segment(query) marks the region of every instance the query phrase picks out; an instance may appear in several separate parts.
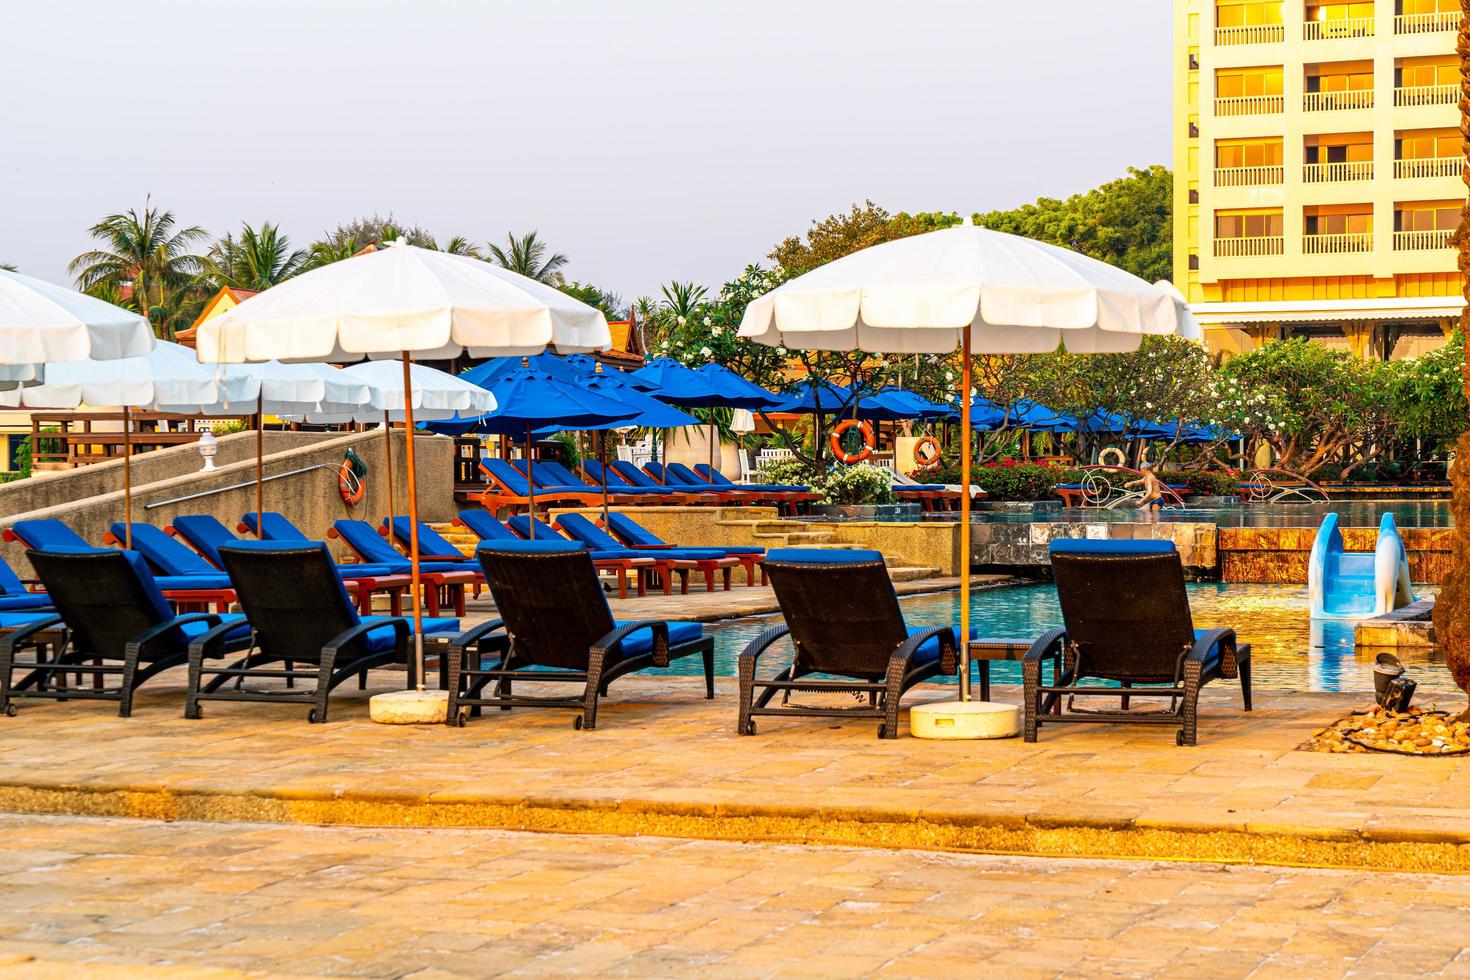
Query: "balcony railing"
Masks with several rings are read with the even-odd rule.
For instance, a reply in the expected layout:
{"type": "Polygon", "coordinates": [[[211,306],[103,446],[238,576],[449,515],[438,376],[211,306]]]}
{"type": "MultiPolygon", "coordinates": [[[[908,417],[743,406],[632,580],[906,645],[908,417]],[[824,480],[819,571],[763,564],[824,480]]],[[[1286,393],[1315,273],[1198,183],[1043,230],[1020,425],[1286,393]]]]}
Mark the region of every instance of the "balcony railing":
{"type": "Polygon", "coordinates": [[[1373,36],[1375,32],[1375,21],[1373,17],[1340,19],[1325,21],[1307,21],[1304,25],[1304,37],[1307,41],[1359,38],[1373,36]]]}
{"type": "Polygon", "coordinates": [[[1308,92],[1304,94],[1304,110],[1309,111],[1328,111],[1372,108],[1374,104],[1374,92],[1370,89],[1324,92],[1308,92]]]}
{"type": "Polygon", "coordinates": [[[1456,84],[1445,85],[1400,87],[1395,89],[1395,106],[1416,106],[1457,105],[1460,97],[1460,86],[1456,84]]]}
{"type": "Polygon", "coordinates": [[[1284,97],[1280,95],[1262,95],[1260,96],[1220,97],[1215,98],[1215,115],[1220,116],[1233,116],[1263,114],[1278,114],[1284,112],[1284,97]]]}
{"type": "Polygon", "coordinates": [[[1350,162],[1307,163],[1303,168],[1303,183],[1315,183],[1366,180],[1372,180],[1374,172],[1374,161],[1354,161],[1350,162]]]}
{"type": "Polygon", "coordinates": [[[1395,16],[1395,34],[1404,35],[1445,32],[1458,30],[1461,14],[1457,12],[1444,11],[1418,14],[1400,15],[1395,16]]]}
{"type": "Polygon", "coordinates": [[[1373,233],[1344,233],[1340,234],[1305,234],[1302,241],[1304,254],[1340,254],[1370,252],[1373,247],[1373,233]]]}
{"type": "Polygon", "coordinates": [[[1282,165],[1268,166],[1217,168],[1214,172],[1214,182],[1216,187],[1230,187],[1276,185],[1284,184],[1284,169],[1282,165]]]}
{"type": "Polygon", "coordinates": [[[1242,257],[1284,255],[1284,238],[1280,236],[1265,237],[1215,238],[1214,243],[1214,256],[1219,257],[1242,257]]]}
{"type": "Polygon", "coordinates": [[[1461,177],[1465,163],[1464,157],[1435,157],[1433,158],[1422,158],[1400,159],[1395,161],[1395,177],[1402,179],[1447,177],[1461,177]]]}
{"type": "Polygon", "coordinates": [[[1429,250],[1440,249],[1449,247],[1449,241],[1452,231],[1446,230],[1410,231],[1398,231],[1394,233],[1393,245],[1396,251],[1415,250],[1429,250]]]}
{"type": "Polygon", "coordinates": [[[1237,45],[1280,42],[1284,40],[1284,24],[1265,24],[1228,27],[1216,27],[1215,32],[1215,43],[1219,46],[1230,46],[1237,45]]]}

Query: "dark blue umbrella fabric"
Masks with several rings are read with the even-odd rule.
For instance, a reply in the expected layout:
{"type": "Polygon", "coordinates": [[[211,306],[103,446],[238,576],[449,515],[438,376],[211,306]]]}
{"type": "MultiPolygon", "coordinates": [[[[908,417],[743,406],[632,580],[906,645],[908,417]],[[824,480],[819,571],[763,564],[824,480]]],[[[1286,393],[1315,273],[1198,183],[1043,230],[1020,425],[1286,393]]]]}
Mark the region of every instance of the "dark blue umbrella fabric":
{"type": "Polygon", "coordinates": [[[787,414],[839,414],[849,408],[854,400],[854,396],[850,389],[825,381],[818,382],[808,378],[795,386],[772,411],[787,414]]]}
{"type": "Polygon", "coordinates": [[[893,387],[887,387],[861,399],[856,407],[856,418],[878,421],[928,420],[947,416],[950,410],[947,406],[931,402],[913,392],[893,387]]]}
{"type": "Polygon", "coordinates": [[[695,369],[694,373],[705,378],[724,400],[718,403],[726,407],[745,409],[751,411],[769,410],[785,401],[781,397],[756,385],[720,364],[710,363],[695,369]]]}
{"type": "Polygon", "coordinates": [[[653,393],[659,399],[668,403],[688,407],[708,407],[726,405],[723,396],[711,379],[692,370],[670,358],[657,358],[630,375],[634,382],[655,385],[653,393]]]}
{"type": "Polygon", "coordinates": [[[528,357],[506,357],[489,359],[461,373],[459,377],[471,383],[490,390],[499,380],[512,372],[527,368],[545,373],[560,381],[579,384],[591,370],[584,369],[569,358],[544,353],[528,357]]]}
{"type": "Polygon", "coordinates": [[[594,425],[583,424],[573,425],[561,421],[535,430],[534,435],[539,437],[569,430],[601,430],[637,426],[645,428],[666,429],[702,425],[700,420],[666,404],[633,386],[619,372],[600,372],[587,377],[579,383],[581,388],[613,400],[638,413],[628,420],[610,421],[594,425]]]}
{"type": "Polygon", "coordinates": [[[554,422],[566,429],[581,429],[612,422],[628,424],[638,414],[637,410],[597,392],[586,390],[586,375],[576,384],[564,383],[545,372],[519,367],[497,379],[489,388],[496,396],[497,406],[495,411],[484,415],[460,417],[424,423],[423,427],[440,434],[457,435],[469,432],[492,433],[524,437],[529,428],[554,422]]]}

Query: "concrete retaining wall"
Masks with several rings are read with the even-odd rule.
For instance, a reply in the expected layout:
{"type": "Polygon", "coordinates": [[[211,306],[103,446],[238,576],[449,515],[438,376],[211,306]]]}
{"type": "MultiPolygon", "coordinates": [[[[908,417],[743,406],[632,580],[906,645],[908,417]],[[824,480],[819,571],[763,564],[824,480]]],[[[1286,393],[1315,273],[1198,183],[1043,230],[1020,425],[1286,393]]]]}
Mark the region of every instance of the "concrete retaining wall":
{"type": "MultiPolygon", "coordinates": [[[[1221,580],[1228,582],[1255,583],[1306,583],[1311,548],[1317,532],[1315,528],[1220,528],[1221,580]]],[[[1412,580],[1421,583],[1441,583],[1453,564],[1454,530],[1449,528],[1401,528],[1400,533],[1408,552],[1412,580]]],[[[1345,550],[1371,552],[1376,545],[1377,528],[1343,528],[1345,550]]]]}
{"type": "Polygon", "coordinates": [[[1050,571],[1048,548],[1053,539],[1067,538],[1172,540],[1179,551],[1187,572],[1197,577],[1210,578],[1217,573],[1216,526],[1212,524],[1177,523],[1044,522],[1040,523],[979,523],[972,526],[971,559],[973,567],[1042,572],[1050,571]]]}

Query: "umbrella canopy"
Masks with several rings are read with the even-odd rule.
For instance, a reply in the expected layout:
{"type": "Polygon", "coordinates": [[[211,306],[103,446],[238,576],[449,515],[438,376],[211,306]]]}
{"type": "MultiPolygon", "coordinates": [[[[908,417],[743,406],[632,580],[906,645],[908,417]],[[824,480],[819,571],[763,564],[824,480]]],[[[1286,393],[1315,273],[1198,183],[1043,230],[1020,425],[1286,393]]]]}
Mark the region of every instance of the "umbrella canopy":
{"type": "Polygon", "coordinates": [[[632,373],[631,377],[635,384],[654,385],[653,394],[662,401],[687,407],[709,407],[727,404],[724,395],[716,385],[714,379],[690,369],[670,358],[659,358],[648,362],[644,367],[632,373]]]}
{"type": "Polygon", "coordinates": [[[856,417],[876,421],[924,420],[942,418],[948,415],[951,410],[946,406],[931,402],[911,391],[889,386],[861,399],[856,408],[856,417]]]}
{"type": "Polygon", "coordinates": [[[546,353],[526,357],[502,357],[489,359],[460,373],[461,379],[487,389],[493,387],[497,380],[514,371],[529,367],[550,375],[560,381],[579,383],[592,371],[573,363],[573,359],[546,353]]]}
{"type": "Polygon", "coordinates": [[[785,414],[845,414],[855,398],[851,389],[826,381],[818,381],[808,378],[795,385],[772,411],[785,414]]]}
{"type": "Polygon", "coordinates": [[[324,266],[286,281],[201,324],[196,338],[201,360],[252,361],[275,359],[339,362],[406,352],[428,359],[445,359],[467,353],[478,358],[540,354],[549,343],[564,351],[598,350],[612,342],[603,313],[552,287],[474,258],[392,242],[378,250],[324,266]]]}
{"type": "Polygon", "coordinates": [[[45,382],[20,389],[20,401],[27,408],[73,409],[83,404],[173,411],[175,406],[194,406],[184,411],[197,411],[199,406],[214,404],[222,400],[214,371],[197,361],[193,351],[179,345],[157,340],[152,349],[141,356],[110,360],[80,360],[46,365],[45,382]]]}
{"type": "Polygon", "coordinates": [[[366,387],[368,396],[362,403],[346,411],[318,410],[305,413],[298,420],[319,424],[333,424],[349,422],[405,422],[407,415],[405,404],[410,402],[415,420],[451,419],[459,415],[477,416],[495,409],[497,401],[490,391],[459,376],[418,364],[411,364],[409,371],[410,388],[405,389],[402,365],[389,361],[367,361],[341,369],[340,374],[350,382],[356,382],[366,387]]]}
{"type": "Polygon", "coordinates": [[[694,373],[704,377],[722,398],[720,405],[753,411],[767,410],[782,403],[785,399],[749,381],[722,365],[712,362],[695,369],[694,373]]]}
{"type": "Polygon", "coordinates": [[[524,436],[530,427],[553,421],[562,429],[584,429],[610,423],[633,424],[638,411],[601,393],[586,390],[586,381],[574,385],[559,381],[545,372],[522,367],[501,377],[489,393],[497,406],[489,412],[460,411],[449,417],[427,423],[424,428],[443,434],[459,434],[477,432],[524,436]]]}
{"type": "Polygon", "coordinates": [[[373,392],[368,384],[340,369],[324,364],[269,361],[260,363],[209,365],[220,384],[221,401],[213,406],[203,406],[192,410],[204,415],[236,412],[242,409],[290,418],[311,414],[346,416],[358,411],[369,402],[373,392]]]}
{"type": "MultiPolygon", "coordinates": [[[[151,350],[155,337],[145,317],[59,285],[0,269],[0,366],[34,365],[90,359],[107,360],[143,356],[151,350]]],[[[34,378],[12,376],[12,380],[26,381],[34,378]]]]}
{"type": "Polygon", "coordinates": [[[1192,329],[1186,306],[1168,293],[1120,269],[1064,248],[982,228],[963,225],[872,246],[821,266],[750,302],[738,334],[763,343],[797,348],[902,353],[941,353],[955,350],[968,327],[976,353],[1046,353],[1064,343],[1075,353],[1133,351],[1144,334],[1172,334],[1192,329]]]}
{"type": "Polygon", "coordinates": [[[579,388],[608,398],[638,413],[631,418],[592,425],[586,424],[574,425],[559,421],[555,425],[538,428],[533,434],[539,437],[561,431],[620,429],[634,426],[653,429],[668,429],[702,425],[700,420],[665,403],[635,387],[615,372],[593,374],[580,382],[579,388]]]}

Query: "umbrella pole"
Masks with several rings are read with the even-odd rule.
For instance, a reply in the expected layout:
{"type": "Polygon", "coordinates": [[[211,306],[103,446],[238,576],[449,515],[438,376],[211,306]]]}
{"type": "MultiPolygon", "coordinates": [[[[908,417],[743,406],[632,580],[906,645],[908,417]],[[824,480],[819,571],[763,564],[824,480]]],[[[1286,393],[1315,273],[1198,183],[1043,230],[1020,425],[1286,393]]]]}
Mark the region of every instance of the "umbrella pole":
{"type": "Polygon", "coordinates": [[[959,634],[960,700],[967,703],[971,698],[970,668],[969,659],[970,610],[971,486],[972,475],[971,422],[971,393],[972,377],[971,354],[971,328],[968,324],[964,330],[962,344],[961,399],[961,478],[959,571],[960,577],[960,629],[959,634]]]}
{"type": "Polygon", "coordinates": [[[712,484],[715,465],[715,448],[717,436],[717,432],[713,409],[711,407],[710,412],[709,455],[709,468],[710,472],[707,475],[707,482],[712,484]]]}
{"type": "Polygon", "coordinates": [[[601,474],[602,508],[602,515],[604,528],[608,525],[609,517],[608,499],[607,464],[606,444],[607,436],[606,429],[599,433],[599,458],[601,474]]]}
{"type": "Polygon", "coordinates": [[[390,530],[392,527],[396,514],[394,506],[394,487],[392,459],[393,455],[393,448],[391,440],[391,425],[388,411],[385,408],[383,416],[383,423],[385,431],[385,477],[387,489],[387,514],[390,530]]]}
{"type": "Polygon", "coordinates": [[[257,536],[263,539],[263,386],[257,398],[256,433],[256,488],[257,536]]]}
{"type": "Polygon", "coordinates": [[[125,530],[124,545],[126,549],[131,550],[132,501],[131,460],[131,445],[130,430],[131,422],[130,409],[127,405],[122,407],[123,424],[123,447],[124,459],[123,463],[125,496],[124,505],[124,526],[125,530]]]}
{"type": "Polygon", "coordinates": [[[528,420],[526,428],[526,451],[529,519],[528,523],[530,540],[535,540],[535,519],[534,460],[533,456],[531,424],[528,420]]]}
{"type": "Polygon", "coordinates": [[[413,597],[414,654],[416,690],[424,691],[424,667],[420,563],[413,422],[411,388],[410,355],[405,350],[402,354],[405,410],[407,486],[410,529],[411,593],[413,597]]]}

